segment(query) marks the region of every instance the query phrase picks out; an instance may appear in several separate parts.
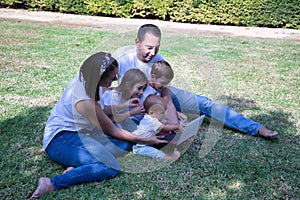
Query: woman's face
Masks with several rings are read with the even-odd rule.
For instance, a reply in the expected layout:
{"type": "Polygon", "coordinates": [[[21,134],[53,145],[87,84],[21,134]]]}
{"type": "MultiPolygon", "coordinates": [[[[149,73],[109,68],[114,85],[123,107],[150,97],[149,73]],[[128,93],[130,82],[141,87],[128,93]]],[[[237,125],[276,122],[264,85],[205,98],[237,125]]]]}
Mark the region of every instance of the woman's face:
{"type": "Polygon", "coordinates": [[[109,73],[108,74],[107,76],[103,77],[100,81],[99,86],[106,87],[110,87],[113,81],[116,81],[118,79],[117,76],[118,68],[115,67],[114,70],[109,73]]]}
{"type": "Polygon", "coordinates": [[[132,89],[131,98],[140,98],[142,95],[145,89],[147,83],[143,82],[139,83],[134,84],[133,88],[132,89]]]}

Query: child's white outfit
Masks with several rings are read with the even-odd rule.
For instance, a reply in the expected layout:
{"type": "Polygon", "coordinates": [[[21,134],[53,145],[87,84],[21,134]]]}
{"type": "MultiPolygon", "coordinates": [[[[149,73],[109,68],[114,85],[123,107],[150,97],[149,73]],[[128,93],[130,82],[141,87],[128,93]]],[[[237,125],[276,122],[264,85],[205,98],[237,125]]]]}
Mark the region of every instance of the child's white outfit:
{"type": "MultiPolygon", "coordinates": [[[[154,136],[160,131],[159,128],[162,124],[158,119],[154,118],[147,114],[145,114],[139,125],[138,125],[136,130],[132,132],[135,135],[142,137],[150,137],[154,136]]],[[[133,146],[133,152],[140,155],[147,156],[154,158],[160,159],[164,159],[165,155],[165,153],[151,146],[145,145],[147,144],[138,143],[133,146]]]]}
{"type": "MultiPolygon", "coordinates": [[[[125,102],[122,98],[122,92],[112,89],[108,89],[110,90],[106,90],[103,95],[104,103],[103,101],[104,106],[120,105],[121,104],[125,102]]],[[[135,122],[130,119],[132,118],[129,118],[121,122],[115,123],[114,124],[119,128],[121,128],[127,130],[131,132],[135,130],[136,130],[136,126],[137,126],[135,122]]],[[[121,110],[118,110],[118,113],[122,113],[127,112],[131,109],[129,108],[125,108],[121,110]]]]}

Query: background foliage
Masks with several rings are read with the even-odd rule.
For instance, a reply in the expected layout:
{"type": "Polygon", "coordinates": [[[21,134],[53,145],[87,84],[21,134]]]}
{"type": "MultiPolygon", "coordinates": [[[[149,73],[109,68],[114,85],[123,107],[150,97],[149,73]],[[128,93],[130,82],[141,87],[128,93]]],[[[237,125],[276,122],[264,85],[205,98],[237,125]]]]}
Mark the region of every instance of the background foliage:
{"type": "Polygon", "coordinates": [[[266,27],[287,28],[300,29],[300,5],[298,0],[155,0],[151,1],[147,0],[27,0],[23,1],[17,0],[0,0],[0,7],[21,8],[36,10],[41,10],[80,14],[118,17],[135,18],[147,18],[165,20],[180,22],[227,25],[246,26],[259,26],[266,27]]]}

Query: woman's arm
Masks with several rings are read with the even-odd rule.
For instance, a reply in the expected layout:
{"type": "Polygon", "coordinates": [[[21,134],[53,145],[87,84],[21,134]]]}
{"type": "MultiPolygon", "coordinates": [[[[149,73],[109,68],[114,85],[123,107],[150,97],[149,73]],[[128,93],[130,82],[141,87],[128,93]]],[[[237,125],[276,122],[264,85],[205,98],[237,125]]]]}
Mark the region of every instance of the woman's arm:
{"type": "Polygon", "coordinates": [[[165,143],[167,142],[163,140],[159,140],[159,138],[155,137],[147,138],[143,138],[136,136],[125,130],[117,128],[112,122],[109,118],[104,112],[96,101],[92,100],[83,100],[76,103],[75,108],[75,109],[89,120],[95,127],[116,138],[132,142],[143,142],[149,144],[156,144],[165,143]]]}

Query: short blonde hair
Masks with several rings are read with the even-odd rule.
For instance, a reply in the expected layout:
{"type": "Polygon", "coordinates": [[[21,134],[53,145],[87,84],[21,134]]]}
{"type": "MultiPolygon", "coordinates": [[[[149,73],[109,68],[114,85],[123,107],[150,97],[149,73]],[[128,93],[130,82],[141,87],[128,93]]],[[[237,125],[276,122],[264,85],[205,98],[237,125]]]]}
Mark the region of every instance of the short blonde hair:
{"type": "Polygon", "coordinates": [[[174,73],[170,64],[166,61],[159,61],[155,63],[154,63],[151,70],[151,76],[152,74],[156,76],[156,78],[165,77],[169,80],[171,81],[173,79],[174,75],[174,73]]]}

